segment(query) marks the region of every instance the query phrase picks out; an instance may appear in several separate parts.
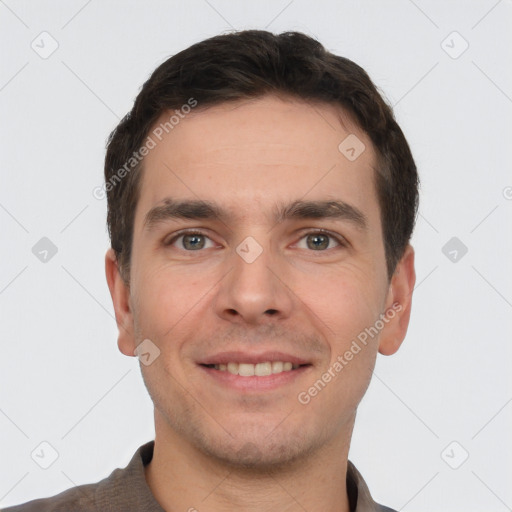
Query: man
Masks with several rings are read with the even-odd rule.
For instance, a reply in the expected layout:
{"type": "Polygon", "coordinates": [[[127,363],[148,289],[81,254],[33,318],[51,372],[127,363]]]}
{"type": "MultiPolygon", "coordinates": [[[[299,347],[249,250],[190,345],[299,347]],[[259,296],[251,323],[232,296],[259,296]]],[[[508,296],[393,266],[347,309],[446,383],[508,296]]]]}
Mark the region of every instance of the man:
{"type": "Polygon", "coordinates": [[[413,250],[409,243],[417,211],[418,177],[409,147],[391,112],[364,71],[353,62],[327,52],[318,42],[298,32],[276,35],[263,31],[246,31],[205,39],[161,64],[144,85],[132,109],[110,136],[106,158],[104,191],[108,199],[108,223],[112,246],[106,256],[106,274],[119,328],[118,346],[124,355],[139,356],[143,378],[155,407],[155,440],[141,447],[125,470],[118,469],[102,482],[73,488],[57,496],[14,507],[10,511],[252,511],[364,512],[392,510],[374,502],[364,481],[347,456],[357,408],[369,384],[377,353],[389,355],[397,351],[407,332],[415,278],[413,250]]]}

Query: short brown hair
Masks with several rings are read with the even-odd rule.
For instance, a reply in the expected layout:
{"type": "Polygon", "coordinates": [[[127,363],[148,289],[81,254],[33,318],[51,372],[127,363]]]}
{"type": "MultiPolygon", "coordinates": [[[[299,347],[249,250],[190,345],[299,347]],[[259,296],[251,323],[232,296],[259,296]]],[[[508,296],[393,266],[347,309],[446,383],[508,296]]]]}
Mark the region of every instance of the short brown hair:
{"type": "Polygon", "coordinates": [[[139,196],[142,161],[139,151],[153,126],[163,113],[190,103],[192,97],[201,108],[231,101],[258,97],[269,94],[283,95],[308,101],[318,101],[345,108],[371,139],[378,158],[375,182],[380,207],[388,277],[390,279],[411,237],[417,213],[419,181],[416,168],[410,149],[402,131],[394,118],[391,107],[384,101],[366,72],[351,60],[332,54],[313,38],[297,32],[288,32],[277,35],[262,30],[246,30],[213,37],[195,44],[163,62],[144,84],[131,110],[109,136],[104,169],[108,206],[107,222],[112,246],[116,254],[122,276],[128,283],[135,209],[139,196]]]}

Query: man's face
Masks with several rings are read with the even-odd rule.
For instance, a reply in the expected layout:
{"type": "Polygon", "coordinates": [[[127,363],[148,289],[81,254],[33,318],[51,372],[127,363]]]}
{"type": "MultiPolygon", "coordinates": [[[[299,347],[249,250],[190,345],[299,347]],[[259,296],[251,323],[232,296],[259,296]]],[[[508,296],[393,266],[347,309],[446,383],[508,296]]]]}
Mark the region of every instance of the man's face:
{"type": "Polygon", "coordinates": [[[367,136],[344,114],[331,107],[269,97],[222,105],[189,114],[147,155],[135,217],[129,298],[134,337],[122,333],[119,344],[122,351],[132,356],[135,346],[148,338],[161,352],[151,365],[141,365],[143,377],[155,405],[157,427],[208,454],[225,461],[261,465],[292,461],[333,444],[350,434],[358,404],[368,386],[379,343],[379,336],[369,337],[349,362],[344,356],[360,333],[374,325],[393,301],[387,277],[379,208],[374,183],[375,153],[367,136]],[[352,132],[367,148],[352,162],[337,147],[352,132]],[[178,203],[204,201],[220,212],[220,216],[190,204],[177,208],[178,203]],[[312,396],[308,390],[330,369],[332,378],[312,396]],[[325,208],[327,202],[341,203],[338,207],[325,208]],[[334,362],[344,360],[342,371],[334,362]],[[263,375],[245,376],[253,371],[263,375]]]}

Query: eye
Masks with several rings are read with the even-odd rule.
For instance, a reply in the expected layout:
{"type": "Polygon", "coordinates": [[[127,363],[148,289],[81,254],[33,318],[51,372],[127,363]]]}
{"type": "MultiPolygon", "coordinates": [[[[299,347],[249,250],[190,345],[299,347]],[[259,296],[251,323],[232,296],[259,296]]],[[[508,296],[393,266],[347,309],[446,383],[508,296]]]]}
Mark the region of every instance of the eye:
{"type": "Polygon", "coordinates": [[[343,245],[341,241],[332,235],[322,232],[313,232],[305,235],[301,239],[297,246],[302,249],[309,249],[315,251],[322,251],[343,245]]]}
{"type": "Polygon", "coordinates": [[[180,249],[188,251],[198,251],[202,249],[214,247],[213,241],[208,237],[202,233],[198,232],[183,232],[180,234],[175,236],[164,244],[167,246],[175,246],[180,249]]]}

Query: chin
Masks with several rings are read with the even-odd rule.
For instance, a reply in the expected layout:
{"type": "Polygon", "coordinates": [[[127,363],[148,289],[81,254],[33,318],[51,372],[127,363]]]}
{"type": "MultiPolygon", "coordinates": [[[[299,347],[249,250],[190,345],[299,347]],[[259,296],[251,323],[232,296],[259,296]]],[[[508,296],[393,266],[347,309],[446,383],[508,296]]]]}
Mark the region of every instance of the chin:
{"type": "Polygon", "coordinates": [[[266,432],[262,435],[258,436],[245,431],[243,437],[236,439],[231,438],[220,440],[207,439],[205,436],[196,447],[221,464],[240,470],[245,469],[249,471],[266,473],[303,462],[320,444],[318,438],[313,437],[317,442],[308,441],[303,432],[299,433],[281,432],[279,436],[273,436],[266,432]]]}

